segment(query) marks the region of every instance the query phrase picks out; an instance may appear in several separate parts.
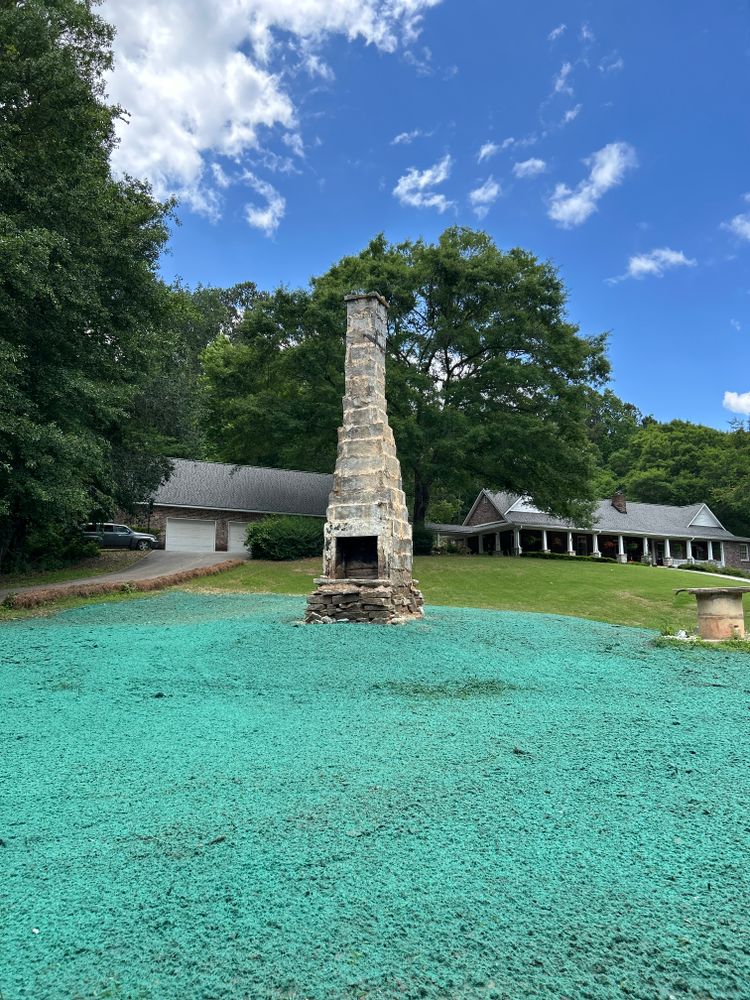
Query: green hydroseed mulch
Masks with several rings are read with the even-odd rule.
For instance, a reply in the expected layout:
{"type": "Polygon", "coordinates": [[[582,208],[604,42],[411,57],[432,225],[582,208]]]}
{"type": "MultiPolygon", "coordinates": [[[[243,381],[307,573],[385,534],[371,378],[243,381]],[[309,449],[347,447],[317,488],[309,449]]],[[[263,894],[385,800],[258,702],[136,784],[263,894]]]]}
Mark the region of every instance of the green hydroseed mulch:
{"type": "Polygon", "coordinates": [[[750,992],[748,761],[750,757],[750,680],[747,658],[728,652],[653,648],[652,633],[569,618],[432,607],[425,622],[399,627],[294,625],[304,606],[298,598],[168,593],[156,598],[80,608],[53,617],[9,624],[0,629],[0,990],[3,1000],[107,997],[146,1000],[477,998],[738,998],[750,992]]]}

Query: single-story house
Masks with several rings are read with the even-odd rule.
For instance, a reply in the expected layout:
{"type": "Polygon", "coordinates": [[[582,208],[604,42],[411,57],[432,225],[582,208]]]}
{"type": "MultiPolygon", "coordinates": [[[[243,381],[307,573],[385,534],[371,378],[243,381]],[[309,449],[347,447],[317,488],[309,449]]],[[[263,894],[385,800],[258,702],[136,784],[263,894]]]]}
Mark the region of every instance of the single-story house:
{"type": "Polygon", "coordinates": [[[582,528],[541,511],[525,496],[482,489],[462,525],[429,525],[443,541],[453,540],[466,546],[469,551],[519,556],[526,552],[558,553],[573,556],[612,557],[621,562],[633,561],[672,566],[687,562],[711,561],[723,566],[750,569],[750,539],[736,536],[726,529],[705,503],[680,506],[628,502],[621,492],[596,504],[592,528],[582,528]]]}
{"type": "Polygon", "coordinates": [[[169,550],[198,552],[229,551],[243,552],[247,523],[272,514],[289,514],[324,519],[332,484],[332,475],[217,463],[174,459],[172,473],[156,490],[151,500],[143,505],[149,529],[157,534],[163,547],[169,550]]]}

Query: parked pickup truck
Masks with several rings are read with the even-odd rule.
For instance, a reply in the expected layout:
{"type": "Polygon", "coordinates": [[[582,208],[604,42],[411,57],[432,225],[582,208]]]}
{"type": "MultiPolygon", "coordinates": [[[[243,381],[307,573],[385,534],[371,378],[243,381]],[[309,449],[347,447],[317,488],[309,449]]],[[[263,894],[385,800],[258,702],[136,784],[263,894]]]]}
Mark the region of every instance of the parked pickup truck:
{"type": "Polygon", "coordinates": [[[155,535],[137,532],[125,525],[112,523],[90,523],[83,526],[82,533],[84,539],[98,542],[102,548],[123,548],[143,550],[155,548],[158,543],[155,535]]]}

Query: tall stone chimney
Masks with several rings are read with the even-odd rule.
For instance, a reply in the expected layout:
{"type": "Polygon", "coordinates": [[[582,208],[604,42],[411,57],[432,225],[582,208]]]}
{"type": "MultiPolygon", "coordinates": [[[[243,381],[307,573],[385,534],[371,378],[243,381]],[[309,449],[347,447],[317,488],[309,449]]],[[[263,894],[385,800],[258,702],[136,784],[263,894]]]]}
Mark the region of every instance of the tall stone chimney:
{"type": "Polygon", "coordinates": [[[324,533],[323,576],[315,580],[316,589],[308,600],[305,621],[341,621],[394,622],[423,616],[423,599],[412,578],[412,537],[393,433],[387,420],[385,392],[385,359],[387,324],[387,301],[377,293],[346,295],[347,317],[343,426],[338,429],[338,450],[324,533]]]}

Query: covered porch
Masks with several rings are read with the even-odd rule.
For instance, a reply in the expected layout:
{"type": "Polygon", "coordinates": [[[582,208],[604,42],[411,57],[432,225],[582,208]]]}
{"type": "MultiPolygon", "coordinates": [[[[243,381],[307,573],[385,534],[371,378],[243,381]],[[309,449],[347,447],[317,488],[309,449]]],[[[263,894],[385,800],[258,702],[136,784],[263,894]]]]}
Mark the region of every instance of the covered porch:
{"type": "Polygon", "coordinates": [[[713,562],[724,565],[723,542],[702,539],[663,537],[628,534],[611,534],[593,531],[567,530],[527,527],[516,527],[492,530],[479,526],[465,536],[468,551],[477,554],[487,554],[507,556],[520,556],[526,553],[553,554],[599,558],[604,557],[623,563],[634,562],[668,566],[675,566],[685,562],[713,562]]]}

